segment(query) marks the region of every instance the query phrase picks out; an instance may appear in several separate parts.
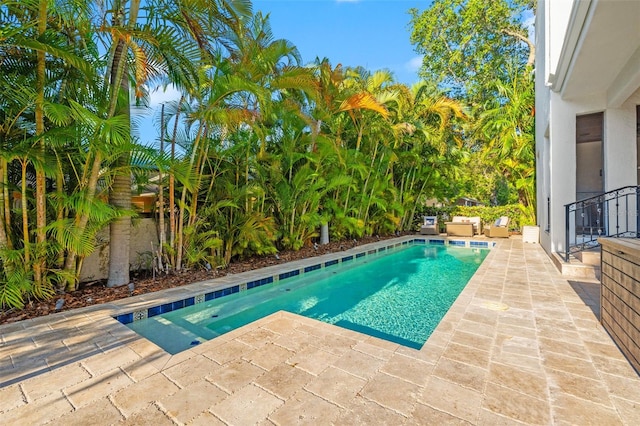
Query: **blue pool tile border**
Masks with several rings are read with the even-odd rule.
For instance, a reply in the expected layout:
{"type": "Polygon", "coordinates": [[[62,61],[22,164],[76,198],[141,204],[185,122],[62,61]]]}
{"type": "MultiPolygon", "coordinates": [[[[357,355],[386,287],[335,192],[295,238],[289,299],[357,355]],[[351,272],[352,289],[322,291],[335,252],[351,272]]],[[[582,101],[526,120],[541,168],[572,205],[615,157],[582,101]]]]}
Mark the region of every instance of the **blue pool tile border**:
{"type": "Polygon", "coordinates": [[[281,280],[289,278],[294,276],[298,276],[300,274],[300,270],[298,269],[290,271],[289,272],[281,273],[278,276],[279,280],[281,280]]]}
{"type": "Polygon", "coordinates": [[[115,317],[116,320],[123,324],[128,324],[132,322],[133,322],[133,312],[125,314],[123,314],[119,315],[115,317]]]}
{"type": "Polygon", "coordinates": [[[304,270],[305,273],[310,272],[314,270],[316,270],[321,269],[322,265],[320,264],[316,264],[314,265],[305,267],[304,270]]]}
{"type": "Polygon", "coordinates": [[[485,241],[470,241],[470,247],[483,248],[489,248],[489,242],[485,241]]]}
{"type": "Polygon", "coordinates": [[[377,248],[364,250],[355,254],[304,267],[303,269],[294,269],[290,271],[234,285],[203,294],[135,311],[117,315],[112,318],[125,325],[132,322],[162,314],[186,307],[223,297],[268,284],[317,270],[361,258],[368,255],[373,255],[393,248],[416,244],[422,244],[443,245],[448,244],[454,246],[489,249],[495,247],[496,243],[487,241],[454,240],[414,238],[414,239],[377,248]]]}
{"type": "Polygon", "coordinates": [[[272,283],[274,282],[273,276],[269,276],[271,277],[268,277],[252,281],[246,283],[246,286],[247,290],[250,289],[264,285],[272,283]]]}

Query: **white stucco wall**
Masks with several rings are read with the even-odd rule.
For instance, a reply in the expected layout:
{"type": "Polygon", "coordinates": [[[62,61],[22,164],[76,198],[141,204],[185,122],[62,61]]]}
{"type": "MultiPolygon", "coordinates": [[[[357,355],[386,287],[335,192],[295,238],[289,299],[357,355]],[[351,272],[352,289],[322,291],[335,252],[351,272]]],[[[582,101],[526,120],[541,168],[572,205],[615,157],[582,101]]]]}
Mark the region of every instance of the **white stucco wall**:
{"type": "Polygon", "coordinates": [[[537,206],[536,213],[537,223],[540,228],[540,242],[545,248],[550,246],[549,234],[546,230],[549,218],[547,216],[547,199],[549,192],[548,171],[549,145],[547,135],[549,119],[549,96],[550,90],[546,83],[548,76],[548,63],[546,59],[548,48],[548,39],[545,24],[547,16],[546,1],[540,1],[538,5],[535,25],[536,29],[535,36],[536,52],[535,85],[536,89],[535,104],[536,164],[536,192],[537,206]]]}
{"type": "MultiPolygon", "coordinates": [[[[157,250],[158,246],[158,238],[155,219],[151,218],[141,218],[132,220],[133,226],[131,231],[130,244],[130,261],[131,269],[135,270],[146,267],[146,263],[150,257],[150,253],[152,249],[157,250]]],[[[106,279],[108,275],[109,251],[109,236],[108,227],[97,234],[97,248],[93,253],[84,260],[83,266],[80,277],[80,282],[106,279]]]]}
{"type": "Polygon", "coordinates": [[[549,135],[550,147],[549,158],[550,164],[546,167],[549,167],[551,206],[549,252],[564,251],[565,245],[565,204],[575,201],[576,183],[575,144],[576,112],[575,106],[569,103],[561,102],[559,93],[550,92],[550,118],[549,135]]]}
{"type": "Polygon", "coordinates": [[[637,141],[636,104],[640,102],[640,98],[636,94],[630,98],[619,108],[610,108],[606,110],[604,121],[605,142],[604,147],[605,175],[605,192],[629,185],[637,185],[637,141]]]}

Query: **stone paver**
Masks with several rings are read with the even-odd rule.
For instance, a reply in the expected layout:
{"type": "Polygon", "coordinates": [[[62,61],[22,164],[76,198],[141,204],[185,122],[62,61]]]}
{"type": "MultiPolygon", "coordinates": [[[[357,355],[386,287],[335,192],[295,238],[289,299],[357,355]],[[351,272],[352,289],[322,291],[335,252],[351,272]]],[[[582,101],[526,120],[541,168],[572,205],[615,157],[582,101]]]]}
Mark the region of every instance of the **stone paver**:
{"type": "Polygon", "coordinates": [[[199,380],[205,376],[214,374],[221,366],[215,362],[201,355],[197,355],[182,362],[172,366],[164,370],[163,374],[181,387],[185,387],[194,382],[199,380]]]}
{"type": "Polygon", "coordinates": [[[64,415],[58,419],[56,419],[50,424],[63,426],[76,425],[94,425],[103,424],[105,419],[109,419],[110,422],[115,423],[120,420],[125,420],[120,413],[110,400],[105,397],[93,401],[90,406],[81,407],[64,415]]]}
{"type": "Polygon", "coordinates": [[[27,380],[22,383],[23,388],[29,400],[36,400],[44,396],[54,393],[58,393],[62,389],[69,386],[75,385],[91,378],[89,372],[78,364],[72,364],[54,370],[48,374],[48,379],[45,384],[37,377],[32,378],[27,380]]]}
{"type": "Polygon", "coordinates": [[[284,400],[285,400],[298,391],[314,379],[315,376],[299,368],[286,364],[281,364],[257,378],[254,383],[271,393],[284,400]]]}
{"type": "Polygon", "coordinates": [[[358,394],[367,382],[367,381],[337,368],[331,367],[327,369],[315,379],[306,385],[304,389],[309,391],[337,405],[344,407],[358,394]]]}
{"type": "Polygon", "coordinates": [[[255,424],[266,418],[285,402],[273,395],[254,385],[248,385],[238,391],[212,407],[210,411],[226,423],[234,425],[251,424],[255,424]]]}
{"type": "Polygon", "coordinates": [[[64,388],[63,391],[74,407],[78,408],[93,404],[96,400],[105,398],[134,383],[133,380],[119,369],[115,369],[110,371],[83,381],[75,385],[64,388]]]}
{"type": "Polygon", "coordinates": [[[290,397],[281,407],[267,417],[277,425],[308,425],[331,424],[342,411],[339,407],[317,396],[303,390],[290,397]]]}
{"type": "Polygon", "coordinates": [[[72,412],[74,408],[61,392],[52,393],[20,407],[2,413],[1,417],[3,425],[39,425],[54,420],[63,415],[72,412]]]}
{"type": "Polygon", "coordinates": [[[340,416],[336,420],[334,424],[339,425],[387,425],[391,426],[403,424],[407,421],[407,417],[395,411],[391,410],[363,397],[357,396],[340,416]]]}
{"type": "MultiPolygon", "coordinates": [[[[207,379],[226,392],[230,394],[252,382],[264,373],[264,370],[243,360],[236,361],[232,361],[226,364],[221,368],[206,376],[207,379]]],[[[198,374],[196,371],[194,374],[198,374]]]]}
{"type": "Polygon", "coordinates": [[[161,374],[156,374],[120,390],[113,395],[113,401],[117,408],[127,417],[146,408],[151,403],[177,391],[179,388],[167,378],[161,374]]]}
{"type": "Polygon", "coordinates": [[[423,389],[419,386],[413,383],[382,373],[380,373],[371,379],[360,392],[360,395],[377,403],[382,406],[397,412],[407,417],[413,409],[415,402],[423,389]]]}
{"type": "MultiPolygon", "coordinates": [[[[112,319],[113,315],[208,291],[213,286],[260,277],[260,271],[192,285],[164,293],[131,298],[106,305],[60,313],[53,316],[0,326],[0,417],[2,425],[45,424],[209,424],[387,424],[391,425],[454,424],[507,425],[526,424],[640,424],[640,379],[597,320],[598,282],[567,280],[556,271],[542,247],[513,238],[496,240],[498,246],[488,256],[421,351],[281,311],[176,355],[168,354],[112,319]]],[[[269,274],[292,269],[283,265],[271,267],[269,274]]],[[[296,262],[301,268],[318,260],[296,262]]],[[[328,260],[339,258],[340,253],[324,256],[328,260]]]]}
{"type": "Polygon", "coordinates": [[[428,382],[425,390],[418,400],[418,402],[467,421],[471,423],[475,423],[477,419],[483,397],[482,393],[474,390],[439,378],[434,376],[428,382]]]}
{"type": "Polygon", "coordinates": [[[194,419],[214,405],[227,397],[226,393],[218,388],[213,384],[203,379],[201,379],[180,390],[173,394],[162,398],[158,401],[158,405],[162,407],[168,416],[180,424],[184,424],[194,419]]]}

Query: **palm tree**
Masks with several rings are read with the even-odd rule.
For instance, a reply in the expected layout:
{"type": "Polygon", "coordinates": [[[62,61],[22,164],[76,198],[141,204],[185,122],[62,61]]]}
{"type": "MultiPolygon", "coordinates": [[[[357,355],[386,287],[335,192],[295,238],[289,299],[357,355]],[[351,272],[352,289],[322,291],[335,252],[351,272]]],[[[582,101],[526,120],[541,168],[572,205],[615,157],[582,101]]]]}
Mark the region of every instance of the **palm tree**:
{"type": "Polygon", "coordinates": [[[463,154],[463,150],[460,123],[465,121],[467,116],[461,103],[445,97],[433,86],[426,82],[419,82],[411,88],[398,87],[398,95],[389,107],[395,123],[393,129],[396,141],[395,147],[399,159],[393,171],[400,190],[400,202],[405,208],[401,223],[403,229],[409,228],[412,224],[416,209],[429,198],[447,198],[448,183],[457,179],[458,168],[463,154]]]}
{"type": "Polygon", "coordinates": [[[486,163],[495,164],[496,171],[506,178],[510,186],[518,193],[518,202],[524,207],[526,220],[535,223],[535,157],[533,136],[534,118],[533,110],[534,104],[534,87],[531,74],[518,75],[514,73],[514,78],[508,82],[496,82],[496,87],[500,97],[489,101],[483,112],[479,114],[478,128],[486,141],[483,153],[486,163]]]}

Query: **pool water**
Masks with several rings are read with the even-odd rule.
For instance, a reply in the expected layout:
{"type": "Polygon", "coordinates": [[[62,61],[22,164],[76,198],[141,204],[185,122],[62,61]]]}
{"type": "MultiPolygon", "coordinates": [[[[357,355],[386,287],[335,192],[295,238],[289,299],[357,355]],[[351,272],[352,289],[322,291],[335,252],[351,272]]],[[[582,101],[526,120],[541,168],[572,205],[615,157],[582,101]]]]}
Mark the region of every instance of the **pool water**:
{"type": "Polygon", "coordinates": [[[487,255],[488,250],[436,245],[415,245],[391,250],[384,254],[371,255],[235,294],[127,324],[132,329],[172,354],[176,353],[281,310],[287,311],[418,349],[423,345],[487,255]]]}

